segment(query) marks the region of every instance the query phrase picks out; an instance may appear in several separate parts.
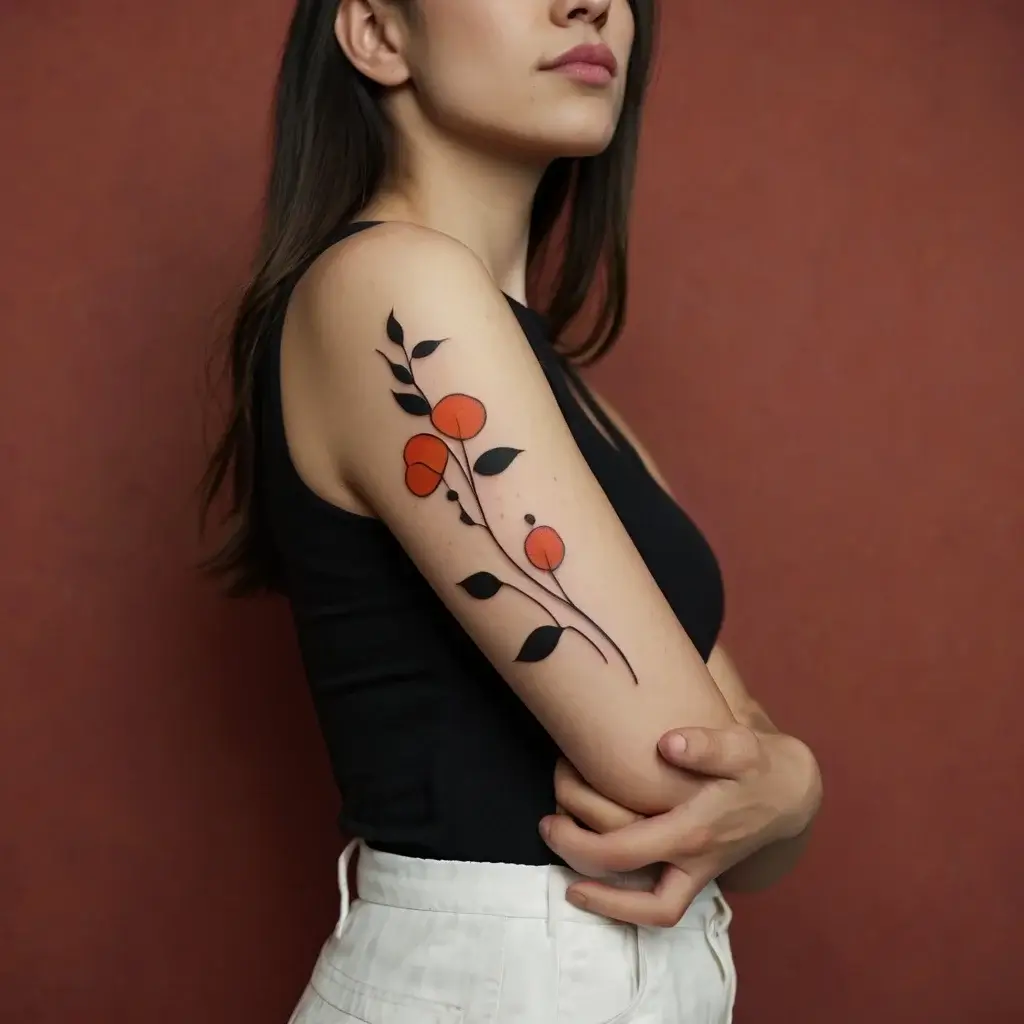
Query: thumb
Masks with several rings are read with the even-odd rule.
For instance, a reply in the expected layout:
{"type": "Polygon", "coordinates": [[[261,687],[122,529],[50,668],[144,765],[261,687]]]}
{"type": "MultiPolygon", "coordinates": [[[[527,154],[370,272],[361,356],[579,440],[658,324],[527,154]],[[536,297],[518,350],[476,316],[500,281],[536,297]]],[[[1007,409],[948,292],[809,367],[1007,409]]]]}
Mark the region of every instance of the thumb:
{"type": "Polygon", "coordinates": [[[759,737],[749,728],[738,724],[722,729],[710,729],[698,727],[690,727],[673,730],[663,735],[659,742],[659,751],[666,760],[675,766],[718,778],[737,778],[758,766],[761,754],[759,737]]]}

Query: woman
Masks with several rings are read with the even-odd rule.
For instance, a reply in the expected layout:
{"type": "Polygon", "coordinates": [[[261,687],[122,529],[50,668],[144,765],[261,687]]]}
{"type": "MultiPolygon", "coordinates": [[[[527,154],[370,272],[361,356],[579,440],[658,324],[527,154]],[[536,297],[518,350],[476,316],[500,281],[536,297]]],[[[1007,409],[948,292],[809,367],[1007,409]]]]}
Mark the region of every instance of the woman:
{"type": "Polygon", "coordinates": [[[299,0],[278,81],[273,164],[258,272],[243,301],[233,335],[234,416],[208,470],[207,506],[230,479],[234,531],[211,565],[239,593],[273,587],[290,598],[309,682],[344,802],[341,828],[356,839],[340,860],[342,911],[293,1022],[459,1022],[727,1021],[735,981],[726,933],[729,911],[713,878],[727,868],[761,878],[789,860],[816,807],[816,768],[802,744],[777,745],[717,643],[723,592],[714,556],[615,416],[585,388],[574,366],[605,351],[620,332],[626,301],[626,224],[643,94],[652,54],[653,0],[299,0]],[[544,317],[526,304],[527,272],[536,273],[563,217],[565,234],[544,317]],[[675,726],[692,726],[690,759],[670,763],[660,737],[675,726]],[[564,330],[598,294],[590,335],[571,349],[564,330]],[[740,744],[723,763],[695,761],[700,743],[740,744]],[[698,808],[731,832],[698,821],[701,844],[675,826],[698,808]],[[659,862],[669,865],[615,875],[587,883],[567,863],[594,875],[659,862]],[[358,849],[358,901],[349,901],[346,868],[358,849]]]}

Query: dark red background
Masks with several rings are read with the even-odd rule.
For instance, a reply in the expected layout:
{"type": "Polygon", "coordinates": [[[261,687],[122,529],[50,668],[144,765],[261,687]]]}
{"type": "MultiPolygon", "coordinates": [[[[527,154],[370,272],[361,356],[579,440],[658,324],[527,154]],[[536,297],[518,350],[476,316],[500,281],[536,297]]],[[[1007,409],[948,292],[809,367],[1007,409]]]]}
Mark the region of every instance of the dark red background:
{"type": "MultiPolygon", "coordinates": [[[[739,1024],[1001,1024],[1024,1020],[1024,829],[1021,824],[1024,555],[1022,284],[1024,246],[1024,9],[1017,0],[745,0],[668,0],[662,62],[648,122],[636,219],[634,295],[628,336],[597,378],[632,421],[721,552],[730,588],[728,639],[750,683],[781,722],[817,747],[827,775],[827,806],[805,867],[771,895],[737,900],[735,942],[742,975],[739,1024]]],[[[202,370],[208,344],[243,277],[263,168],[264,125],[276,57],[290,5],[286,0],[7,2],[0,13],[2,265],[0,643],[4,696],[0,728],[0,1016],[11,1023],[284,1022],[334,916],[335,801],[284,610],[274,603],[230,605],[197,580],[192,486],[202,461],[202,370]]]]}

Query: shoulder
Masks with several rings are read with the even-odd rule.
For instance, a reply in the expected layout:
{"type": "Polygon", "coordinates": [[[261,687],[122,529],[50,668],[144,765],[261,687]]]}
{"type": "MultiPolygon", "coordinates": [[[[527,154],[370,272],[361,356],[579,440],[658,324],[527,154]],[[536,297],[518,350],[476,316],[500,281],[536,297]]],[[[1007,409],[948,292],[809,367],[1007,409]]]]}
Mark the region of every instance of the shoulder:
{"type": "Polygon", "coordinates": [[[468,373],[473,364],[489,364],[494,372],[510,372],[510,363],[520,363],[529,346],[509,303],[476,254],[460,242],[440,232],[404,223],[385,223],[365,230],[332,247],[311,267],[292,295],[292,332],[317,372],[331,378],[339,396],[364,387],[366,374],[379,370],[381,355],[398,357],[402,351],[388,342],[408,343],[407,357],[414,358],[413,349],[423,340],[453,340],[443,348],[452,351],[456,338],[464,343],[457,346],[461,368],[468,373]]]}
{"type": "MultiPolygon", "coordinates": [[[[543,408],[545,378],[509,302],[477,256],[463,244],[447,235],[412,225],[391,223],[368,228],[331,248],[309,270],[294,292],[287,327],[291,350],[283,352],[283,366],[302,367],[311,392],[317,392],[339,436],[351,436],[371,423],[385,423],[379,403],[382,370],[391,387],[436,390],[473,393],[473,389],[490,396],[495,416],[506,391],[515,395],[517,401],[532,408],[539,420],[550,420],[550,410],[543,408]]],[[[420,407],[422,403],[401,393],[395,400],[420,407]]],[[[387,389],[383,391],[385,406],[390,400],[387,389]]]]}
{"type": "Polygon", "coordinates": [[[451,299],[460,291],[467,300],[475,296],[497,301],[501,293],[474,252],[455,238],[434,230],[405,222],[385,222],[352,235],[328,249],[310,268],[296,289],[295,300],[298,307],[323,322],[332,323],[339,317],[358,323],[364,316],[378,316],[382,306],[401,301],[407,304],[432,306],[451,299]]]}

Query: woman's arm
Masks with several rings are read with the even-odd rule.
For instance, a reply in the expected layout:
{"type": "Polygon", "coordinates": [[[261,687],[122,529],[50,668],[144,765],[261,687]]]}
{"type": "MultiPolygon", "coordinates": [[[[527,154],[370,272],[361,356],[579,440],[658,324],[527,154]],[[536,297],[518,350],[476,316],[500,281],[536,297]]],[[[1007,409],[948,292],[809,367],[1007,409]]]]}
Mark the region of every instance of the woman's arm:
{"type": "Polygon", "coordinates": [[[327,457],[341,484],[384,521],[458,621],[589,783],[616,801],[645,814],[659,813],[682,802],[700,783],[658,757],[657,740],[666,730],[683,723],[716,727],[733,722],[729,707],[665,600],[575,444],[544,376],[507,302],[472,252],[448,237],[407,225],[386,225],[350,239],[325,255],[297,287],[286,321],[281,359],[286,429],[297,416],[316,427],[303,435],[326,439],[327,457]]]}
{"type": "Polygon", "coordinates": [[[793,869],[806,847],[810,834],[810,827],[819,809],[822,797],[821,774],[813,754],[807,746],[793,737],[781,734],[759,703],[750,695],[734,663],[720,644],[712,653],[708,666],[721,692],[729,703],[738,722],[765,736],[762,746],[768,749],[776,762],[772,767],[779,782],[780,791],[786,794],[781,802],[790,808],[795,824],[795,834],[766,845],[724,873],[719,880],[723,887],[735,891],[752,891],[769,887],[793,869]]]}
{"type": "MultiPolygon", "coordinates": [[[[720,880],[724,886],[733,890],[754,890],[770,886],[792,869],[805,849],[813,822],[822,799],[821,774],[813,754],[807,746],[795,738],[781,734],[763,707],[749,692],[735,664],[723,646],[718,644],[708,659],[708,669],[738,723],[757,732],[777,737],[772,750],[778,763],[772,766],[781,788],[786,790],[785,803],[797,817],[801,826],[796,835],[768,844],[723,874],[720,880]]],[[[652,458],[624,419],[608,401],[591,389],[591,393],[604,411],[634,447],[650,473],[670,496],[674,496],[669,485],[652,458]]]]}

